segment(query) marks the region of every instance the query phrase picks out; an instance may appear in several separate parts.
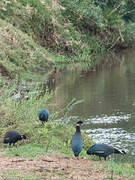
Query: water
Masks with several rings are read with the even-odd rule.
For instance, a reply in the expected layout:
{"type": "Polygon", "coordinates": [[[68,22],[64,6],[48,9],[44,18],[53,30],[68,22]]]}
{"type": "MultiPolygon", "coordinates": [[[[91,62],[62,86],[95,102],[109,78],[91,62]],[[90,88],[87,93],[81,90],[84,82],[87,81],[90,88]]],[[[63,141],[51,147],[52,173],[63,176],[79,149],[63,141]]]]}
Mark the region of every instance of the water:
{"type": "Polygon", "coordinates": [[[79,119],[84,121],[82,128],[96,143],[104,143],[123,149],[127,151],[129,155],[135,155],[135,50],[129,50],[120,53],[116,55],[111,55],[105,58],[101,66],[97,66],[96,69],[84,71],[78,66],[74,67],[70,66],[61,71],[57,71],[56,76],[56,81],[55,83],[56,87],[55,100],[57,105],[63,107],[69,103],[74,97],[77,100],[84,100],[84,102],[75,106],[73,110],[69,113],[70,119],[70,123],[75,124],[79,119]]]}

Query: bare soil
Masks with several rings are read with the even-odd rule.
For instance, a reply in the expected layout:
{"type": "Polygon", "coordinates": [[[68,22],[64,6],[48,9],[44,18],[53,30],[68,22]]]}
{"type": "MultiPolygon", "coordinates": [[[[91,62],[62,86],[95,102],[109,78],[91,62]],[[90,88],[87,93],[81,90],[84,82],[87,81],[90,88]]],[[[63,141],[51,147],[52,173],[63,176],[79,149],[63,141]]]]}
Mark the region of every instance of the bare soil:
{"type": "MultiPolygon", "coordinates": [[[[100,161],[91,160],[91,159],[84,157],[79,157],[78,159],[74,157],[72,157],[62,154],[57,153],[53,153],[41,155],[36,158],[23,158],[16,156],[4,157],[4,153],[0,152],[0,180],[8,180],[4,178],[3,178],[2,174],[3,172],[14,171],[12,170],[25,174],[34,172],[34,174],[44,180],[106,180],[110,177],[111,180],[111,173],[110,171],[106,171],[102,164],[102,166],[100,166],[100,161]]],[[[117,176],[113,174],[113,179],[118,180],[125,180],[125,178],[121,175],[117,176]]],[[[24,178],[15,178],[15,180],[21,180],[24,178]]]]}

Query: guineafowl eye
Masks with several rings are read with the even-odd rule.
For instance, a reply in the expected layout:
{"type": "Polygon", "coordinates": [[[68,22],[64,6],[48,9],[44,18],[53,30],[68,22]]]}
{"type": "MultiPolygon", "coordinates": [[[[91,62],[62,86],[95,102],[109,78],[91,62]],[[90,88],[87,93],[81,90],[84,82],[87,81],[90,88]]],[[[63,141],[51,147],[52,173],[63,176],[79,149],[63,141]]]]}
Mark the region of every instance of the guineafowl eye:
{"type": "Polygon", "coordinates": [[[46,109],[41,109],[38,113],[39,120],[43,123],[41,124],[43,124],[48,121],[49,116],[50,114],[48,110],[46,109]]]}
{"type": "Polygon", "coordinates": [[[21,134],[19,131],[15,130],[11,130],[9,131],[5,134],[3,143],[5,144],[9,144],[9,145],[13,144],[13,145],[18,141],[24,139],[26,139],[26,136],[21,134]]]}
{"type": "Polygon", "coordinates": [[[110,155],[111,154],[115,153],[116,154],[122,154],[122,155],[126,154],[126,152],[122,150],[123,151],[117,150],[119,149],[114,148],[111,146],[109,146],[105,144],[95,144],[93,145],[88,149],[87,154],[90,155],[94,155],[99,156],[99,158],[103,157],[106,161],[106,157],[110,155]]]}
{"type": "Polygon", "coordinates": [[[25,139],[27,138],[26,135],[22,135],[24,140],[25,139]]]}
{"type": "Polygon", "coordinates": [[[72,144],[71,142],[72,146],[72,151],[74,152],[74,156],[76,157],[79,156],[80,152],[82,151],[83,145],[82,136],[81,135],[80,124],[82,124],[82,121],[78,121],[76,127],[76,131],[72,138],[72,144]]]}

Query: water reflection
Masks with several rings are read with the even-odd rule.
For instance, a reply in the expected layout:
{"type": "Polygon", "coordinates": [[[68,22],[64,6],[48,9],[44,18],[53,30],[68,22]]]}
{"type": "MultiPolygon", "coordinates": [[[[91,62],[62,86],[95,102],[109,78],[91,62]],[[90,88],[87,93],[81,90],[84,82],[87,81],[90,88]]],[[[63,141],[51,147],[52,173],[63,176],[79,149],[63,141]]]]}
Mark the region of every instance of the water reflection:
{"type": "Polygon", "coordinates": [[[77,105],[70,114],[71,117],[77,117],[70,119],[70,123],[74,124],[80,119],[84,121],[83,130],[87,132],[91,138],[93,136],[94,141],[98,143],[105,143],[127,149],[131,154],[135,154],[135,149],[134,151],[135,143],[135,51],[129,50],[106,58],[101,65],[98,65],[89,71],[83,71],[79,65],[74,68],[70,66],[62,71],[56,71],[56,89],[55,93],[56,103],[59,106],[64,106],[68,103],[74,98],[79,100],[83,98],[84,102],[77,105]]]}

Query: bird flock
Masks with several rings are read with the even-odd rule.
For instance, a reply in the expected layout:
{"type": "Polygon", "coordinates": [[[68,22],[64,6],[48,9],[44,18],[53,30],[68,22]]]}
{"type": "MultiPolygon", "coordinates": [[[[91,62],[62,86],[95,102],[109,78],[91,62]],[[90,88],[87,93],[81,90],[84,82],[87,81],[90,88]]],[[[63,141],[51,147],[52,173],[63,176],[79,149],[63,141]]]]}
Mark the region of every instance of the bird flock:
{"type": "MultiPolygon", "coordinates": [[[[121,151],[108,145],[104,144],[94,144],[88,149],[86,153],[89,155],[95,155],[99,157],[100,160],[102,156],[103,157],[105,161],[107,157],[111,154],[120,154],[124,155],[127,153],[123,150],[121,151]]],[[[83,149],[83,141],[81,133],[81,128],[80,128],[83,123],[82,121],[78,121],[76,125],[76,129],[75,133],[72,137],[71,143],[72,149],[73,152],[75,157],[78,157],[81,152],[83,149]]],[[[23,140],[21,139],[26,139],[26,135],[22,135],[19,131],[15,130],[11,130],[5,133],[3,143],[5,144],[9,144],[9,146],[10,148],[12,144],[14,147],[14,144],[18,141],[23,140]]],[[[46,121],[47,123],[50,114],[48,110],[46,109],[42,109],[38,112],[38,117],[39,119],[42,123],[43,126],[46,121]]]]}

